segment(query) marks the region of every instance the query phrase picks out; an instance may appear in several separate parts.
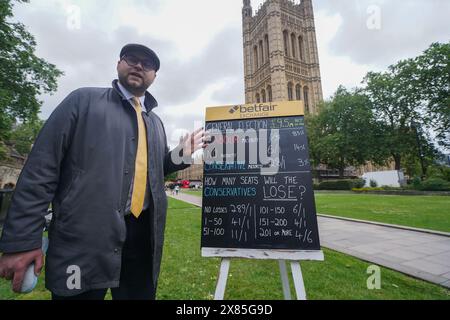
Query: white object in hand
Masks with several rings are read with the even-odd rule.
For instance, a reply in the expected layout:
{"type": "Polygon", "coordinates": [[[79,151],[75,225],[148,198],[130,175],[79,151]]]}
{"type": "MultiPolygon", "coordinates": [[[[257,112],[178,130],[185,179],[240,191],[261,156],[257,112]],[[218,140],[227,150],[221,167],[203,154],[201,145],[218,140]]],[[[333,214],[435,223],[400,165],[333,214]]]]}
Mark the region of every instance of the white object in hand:
{"type": "MultiPolygon", "coordinates": [[[[28,268],[24,276],[24,277],[21,289],[21,293],[30,293],[36,286],[38,281],[38,277],[35,274],[34,269],[35,265],[33,262],[28,268]]],[[[42,250],[45,256],[48,246],[48,238],[43,237],[42,242],[42,250]]]]}

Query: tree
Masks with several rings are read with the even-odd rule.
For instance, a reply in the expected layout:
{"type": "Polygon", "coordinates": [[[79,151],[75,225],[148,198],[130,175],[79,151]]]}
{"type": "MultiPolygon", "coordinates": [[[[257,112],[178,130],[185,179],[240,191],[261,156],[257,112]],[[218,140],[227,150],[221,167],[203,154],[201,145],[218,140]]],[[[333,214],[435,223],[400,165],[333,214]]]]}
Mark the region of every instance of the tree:
{"type": "Polygon", "coordinates": [[[387,157],[380,152],[377,136],[378,129],[374,120],[367,97],[357,91],[351,92],[340,86],[331,100],[322,104],[318,115],[309,116],[306,121],[309,139],[311,157],[315,165],[321,164],[325,164],[330,167],[338,169],[340,177],[343,177],[345,168],[349,166],[360,166],[371,160],[377,163],[382,162],[387,157]]]}
{"type": "Polygon", "coordinates": [[[407,176],[412,177],[420,177],[424,180],[428,174],[428,167],[432,166],[436,159],[442,156],[433,144],[430,136],[423,131],[418,128],[413,127],[412,130],[418,130],[413,134],[416,134],[416,143],[412,149],[402,157],[401,166],[407,176]]]}
{"type": "Polygon", "coordinates": [[[417,67],[419,82],[420,87],[416,88],[421,91],[421,98],[427,112],[430,116],[426,124],[427,127],[435,132],[437,141],[443,148],[450,148],[450,42],[444,44],[434,43],[421,55],[413,60],[417,67]]]}
{"type": "MultiPolygon", "coordinates": [[[[62,73],[55,66],[36,56],[35,51],[36,43],[33,36],[28,32],[23,24],[9,21],[13,16],[12,10],[13,4],[13,0],[2,0],[0,3],[0,145],[9,139],[12,126],[17,121],[24,123],[36,121],[42,102],[38,100],[38,96],[44,93],[53,93],[57,88],[57,79],[62,73]]],[[[29,0],[15,0],[16,3],[27,2],[29,0]]]]}
{"type": "Polygon", "coordinates": [[[165,182],[177,180],[177,172],[173,172],[175,173],[172,173],[166,176],[165,178],[165,182]]]}
{"type": "Polygon", "coordinates": [[[12,131],[10,135],[9,142],[14,148],[18,152],[23,155],[27,155],[31,150],[32,146],[44,124],[44,120],[36,119],[38,120],[23,123],[15,127],[12,131]]]}
{"type": "MultiPolygon", "coordinates": [[[[449,124],[448,85],[448,58],[440,51],[445,51],[446,45],[442,48],[438,45],[434,45],[422,55],[416,58],[401,61],[394,65],[389,66],[387,72],[369,72],[363,81],[366,85],[364,91],[371,103],[371,107],[378,120],[379,124],[383,129],[384,145],[395,161],[395,170],[401,170],[402,158],[418,155],[417,149],[416,128],[423,128],[436,129],[443,145],[445,136],[450,129],[449,124]]],[[[422,133],[420,139],[426,138],[428,134],[422,133]]],[[[426,144],[432,147],[429,138],[426,144]]],[[[436,152],[432,149],[428,156],[436,152]]]]}

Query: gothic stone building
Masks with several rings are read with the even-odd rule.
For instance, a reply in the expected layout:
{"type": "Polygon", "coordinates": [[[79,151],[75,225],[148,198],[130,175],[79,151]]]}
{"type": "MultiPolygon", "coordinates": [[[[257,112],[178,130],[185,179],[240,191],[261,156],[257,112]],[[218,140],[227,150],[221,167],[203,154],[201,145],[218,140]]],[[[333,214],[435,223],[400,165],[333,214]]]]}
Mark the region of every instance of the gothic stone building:
{"type": "Polygon", "coordinates": [[[188,168],[178,172],[177,177],[178,180],[184,180],[197,181],[201,182],[203,179],[203,164],[194,164],[189,167],[188,168]]]}
{"type": "Polygon", "coordinates": [[[245,75],[245,98],[247,104],[277,101],[296,100],[303,100],[306,112],[316,113],[319,102],[323,100],[313,9],[312,0],[302,0],[300,5],[288,0],[267,0],[253,16],[250,0],[243,0],[243,21],[244,67],[245,75]]]}

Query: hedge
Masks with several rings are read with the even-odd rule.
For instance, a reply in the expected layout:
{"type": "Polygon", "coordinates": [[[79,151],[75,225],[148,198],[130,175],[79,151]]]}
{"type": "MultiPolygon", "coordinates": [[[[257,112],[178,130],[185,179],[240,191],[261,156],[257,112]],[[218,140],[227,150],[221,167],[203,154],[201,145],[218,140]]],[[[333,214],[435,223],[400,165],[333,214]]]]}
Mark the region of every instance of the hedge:
{"type": "Polygon", "coordinates": [[[320,183],[317,187],[317,190],[351,190],[354,188],[360,188],[364,186],[365,182],[363,179],[357,179],[353,180],[336,180],[324,181],[320,183]]]}
{"type": "Polygon", "coordinates": [[[439,178],[429,178],[421,183],[419,186],[418,190],[431,191],[450,191],[450,183],[443,179],[439,178]]]}

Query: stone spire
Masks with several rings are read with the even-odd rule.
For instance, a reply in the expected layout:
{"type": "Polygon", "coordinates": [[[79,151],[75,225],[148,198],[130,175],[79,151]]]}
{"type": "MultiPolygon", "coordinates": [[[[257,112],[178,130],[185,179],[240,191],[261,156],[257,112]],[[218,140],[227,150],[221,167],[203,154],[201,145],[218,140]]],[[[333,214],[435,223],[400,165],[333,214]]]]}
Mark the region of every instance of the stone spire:
{"type": "Polygon", "coordinates": [[[242,9],[243,18],[250,17],[252,17],[252,12],[251,1],[249,0],[243,0],[243,11],[242,9]]]}

